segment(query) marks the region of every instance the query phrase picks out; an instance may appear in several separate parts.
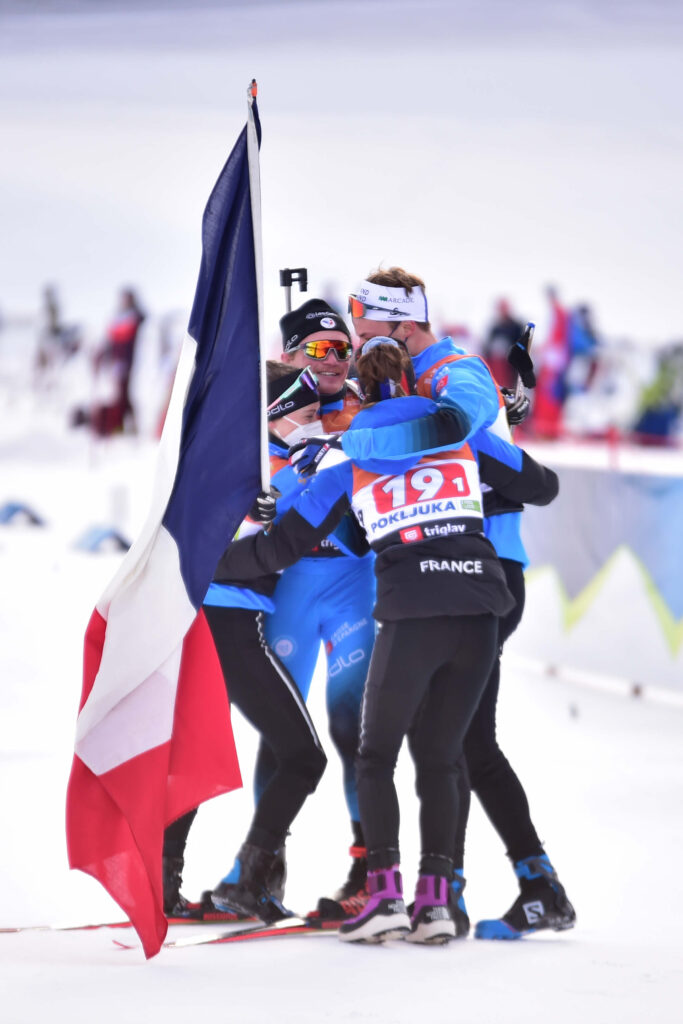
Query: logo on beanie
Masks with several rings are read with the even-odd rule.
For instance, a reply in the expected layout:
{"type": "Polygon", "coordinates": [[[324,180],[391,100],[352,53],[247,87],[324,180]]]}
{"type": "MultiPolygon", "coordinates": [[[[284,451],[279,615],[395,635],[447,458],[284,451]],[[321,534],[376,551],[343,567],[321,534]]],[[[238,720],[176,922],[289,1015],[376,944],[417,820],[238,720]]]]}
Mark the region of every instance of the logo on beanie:
{"type": "Polygon", "coordinates": [[[336,321],[331,317],[327,316],[320,320],[320,326],[325,329],[334,329],[336,326],[336,321]]]}
{"type": "Polygon", "coordinates": [[[293,334],[288,340],[288,344],[293,344],[298,340],[299,336],[298,334],[293,334]]]}

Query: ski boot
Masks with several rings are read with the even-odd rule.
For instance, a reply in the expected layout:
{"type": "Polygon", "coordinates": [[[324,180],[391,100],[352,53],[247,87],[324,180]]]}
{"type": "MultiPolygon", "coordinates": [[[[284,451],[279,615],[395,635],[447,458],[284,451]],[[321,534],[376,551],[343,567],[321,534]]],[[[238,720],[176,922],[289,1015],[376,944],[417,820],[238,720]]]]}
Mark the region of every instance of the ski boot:
{"type": "Polygon", "coordinates": [[[448,880],[444,876],[428,875],[421,875],[418,879],[415,898],[411,915],[411,929],[405,940],[412,942],[428,944],[443,944],[456,937],[456,926],[450,912],[450,900],[448,880]]]}
{"type": "Polygon", "coordinates": [[[401,876],[398,864],[388,869],[368,872],[367,879],[369,894],[366,904],[357,916],[343,922],[340,926],[340,940],[348,942],[360,942],[375,943],[394,938],[400,938],[410,930],[410,921],[403,898],[401,876]]]}
{"type": "Polygon", "coordinates": [[[475,939],[490,939],[513,940],[544,929],[559,931],[572,928],[576,920],[576,914],[547,856],[543,854],[529,857],[515,863],[514,870],[519,880],[521,892],[511,907],[501,919],[478,921],[475,930],[475,939]]]}
{"type": "Polygon", "coordinates": [[[190,903],[180,892],[184,860],[183,856],[162,856],[163,910],[166,917],[170,917],[194,919],[201,919],[201,914],[197,911],[198,905],[190,903]]]}
{"type": "Polygon", "coordinates": [[[213,903],[211,890],[203,890],[198,904],[188,904],[194,910],[193,917],[203,922],[212,923],[257,922],[259,919],[253,915],[247,915],[239,911],[229,910],[222,911],[217,909],[213,903]]]}
{"type": "Polygon", "coordinates": [[[268,878],[267,887],[272,894],[278,901],[283,902],[285,886],[287,875],[286,849],[284,844],[275,852],[275,859],[268,878]]]}
{"type": "Polygon", "coordinates": [[[220,922],[231,922],[245,920],[255,920],[237,912],[229,911],[223,912],[217,911],[212,902],[210,891],[204,891],[201,896],[199,902],[191,902],[180,893],[180,888],[182,884],[183,856],[170,857],[165,855],[162,859],[163,895],[164,901],[164,913],[167,918],[201,922],[205,921],[220,922]]]}
{"type": "Polygon", "coordinates": [[[368,902],[369,896],[368,887],[367,852],[365,846],[353,845],[349,851],[353,859],[347,880],[331,899],[324,897],[319,899],[317,909],[313,915],[324,920],[332,920],[341,921],[349,919],[359,914],[368,902]]]}
{"type": "Polygon", "coordinates": [[[212,892],[212,901],[218,911],[236,911],[247,916],[254,915],[268,925],[293,915],[283,905],[269,887],[269,879],[278,854],[256,846],[245,843],[241,847],[231,870],[212,892]]]}
{"type": "Polygon", "coordinates": [[[466,883],[462,869],[454,869],[453,874],[448,893],[449,910],[455,925],[455,938],[465,938],[469,934],[470,926],[470,921],[466,909],[463,893],[466,883]]]}

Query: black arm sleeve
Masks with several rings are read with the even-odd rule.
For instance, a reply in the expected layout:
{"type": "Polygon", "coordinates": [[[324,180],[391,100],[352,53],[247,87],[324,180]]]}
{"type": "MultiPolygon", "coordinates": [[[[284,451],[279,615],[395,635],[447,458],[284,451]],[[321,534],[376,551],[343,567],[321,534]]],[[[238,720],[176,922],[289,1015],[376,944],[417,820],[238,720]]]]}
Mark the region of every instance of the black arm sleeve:
{"type": "Polygon", "coordinates": [[[307,553],[334,530],[350,506],[348,496],[342,495],[319,526],[314,526],[292,507],[267,533],[263,532],[236,540],[225,551],[218,564],[214,578],[215,582],[239,584],[290,566],[307,553]]]}
{"type": "Polygon", "coordinates": [[[498,493],[511,502],[540,505],[549,504],[559,493],[559,479],[554,471],[537,462],[523,450],[521,470],[516,470],[486,453],[479,452],[479,467],[481,479],[495,489],[498,493]]]}
{"type": "Polygon", "coordinates": [[[463,440],[468,434],[470,430],[470,419],[463,410],[451,406],[446,408],[441,408],[436,412],[416,420],[417,424],[423,425],[428,435],[429,447],[436,448],[452,443],[457,443],[463,440]]]}

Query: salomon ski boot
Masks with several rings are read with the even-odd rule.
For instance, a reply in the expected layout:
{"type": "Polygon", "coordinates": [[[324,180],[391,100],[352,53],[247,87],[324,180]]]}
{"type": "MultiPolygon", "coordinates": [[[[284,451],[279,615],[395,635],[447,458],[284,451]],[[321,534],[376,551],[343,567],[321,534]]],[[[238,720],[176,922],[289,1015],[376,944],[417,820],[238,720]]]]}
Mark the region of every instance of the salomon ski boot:
{"type": "Polygon", "coordinates": [[[231,870],[212,892],[212,901],[218,910],[237,911],[248,916],[254,915],[268,924],[293,916],[283,905],[269,887],[269,881],[277,855],[260,847],[245,843],[241,847],[231,870]]]}
{"type": "Polygon", "coordinates": [[[456,937],[456,927],[450,912],[449,903],[449,885],[446,877],[433,875],[422,875],[418,878],[415,897],[411,915],[411,927],[410,934],[406,936],[407,941],[428,944],[442,944],[456,937]]]}
{"type": "Polygon", "coordinates": [[[340,937],[342,941],[375,943],[394,938],[400,938],[410,930],[410,919],[403,899],[401,874],[397,864],[387,870],[369,871],[367,877],[369,896],[365,905],[359,915],[340,924],[340,937]]]}
{"type": "Polygon", "coordinates": [[[519,880],[521,893],[503,918],[478,922],[475,929],[475,939],[490,939],[513,940],[544,929],[559,931],[572,928],[576,920],[576,914],[547,856],[543,854],[526,858],[515,863],[514,870],[519,880]]]}

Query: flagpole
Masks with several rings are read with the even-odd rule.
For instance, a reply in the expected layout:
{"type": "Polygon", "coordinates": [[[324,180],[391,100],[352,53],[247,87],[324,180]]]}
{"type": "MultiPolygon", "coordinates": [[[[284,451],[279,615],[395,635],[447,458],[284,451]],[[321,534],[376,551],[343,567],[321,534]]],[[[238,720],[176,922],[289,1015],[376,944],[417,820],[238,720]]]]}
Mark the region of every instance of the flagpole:
{"type": "Polygon", "coordinates": [[[262,491],[270,488],[270,465],[269,461],[266,398],[267,392],[266,369],[266,358],[264,333],[262,231],[259,156],[260,126],[257,127],[258,112],[256,106],[257,84],[254,78],[247,89],[248,107],[247,136],[247,145],[254,244],[257,297],[259,347],[260,405],[260,470],[262,491]]]}

